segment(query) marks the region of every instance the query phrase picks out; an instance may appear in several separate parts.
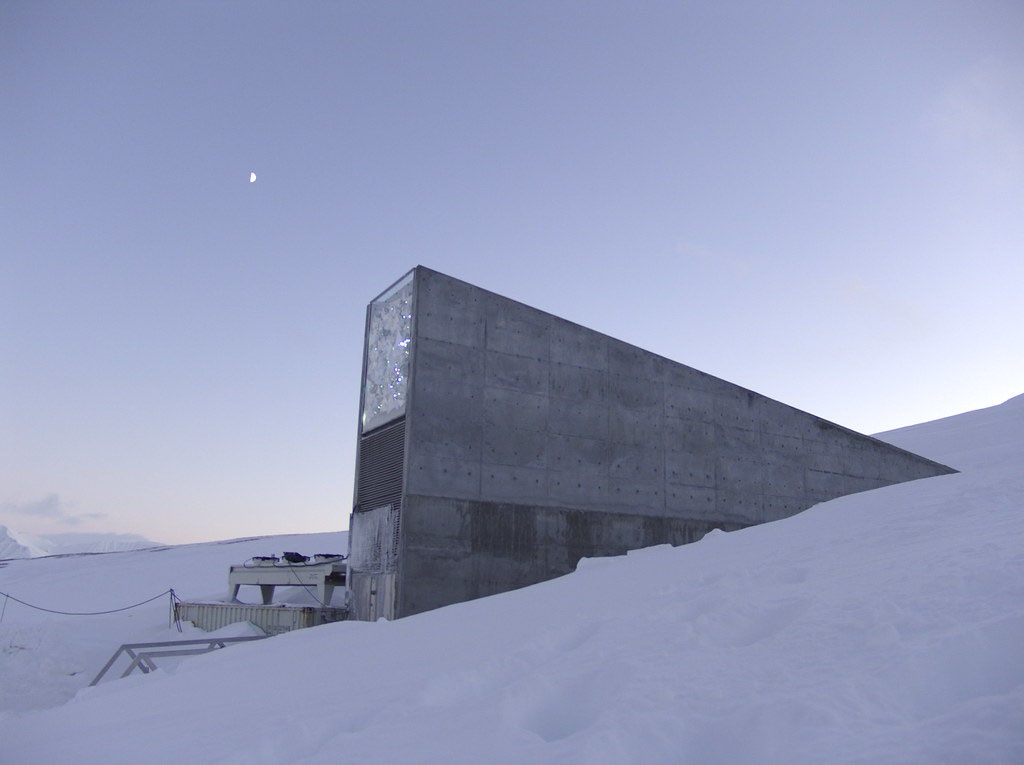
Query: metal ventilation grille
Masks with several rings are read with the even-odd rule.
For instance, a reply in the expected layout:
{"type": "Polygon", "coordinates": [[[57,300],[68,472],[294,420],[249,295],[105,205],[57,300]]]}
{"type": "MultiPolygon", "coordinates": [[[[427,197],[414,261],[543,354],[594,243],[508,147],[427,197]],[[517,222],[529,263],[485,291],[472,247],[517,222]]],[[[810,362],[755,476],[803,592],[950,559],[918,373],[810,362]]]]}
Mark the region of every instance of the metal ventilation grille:
{"type": "Polygon", "coordinates": [[[362,437],[360,442],[357,503],[356,511],[366,511],[384,505],[393,505],[396,511],[400,508],[404,461],[404,449],[405,417],[362,437]]]}

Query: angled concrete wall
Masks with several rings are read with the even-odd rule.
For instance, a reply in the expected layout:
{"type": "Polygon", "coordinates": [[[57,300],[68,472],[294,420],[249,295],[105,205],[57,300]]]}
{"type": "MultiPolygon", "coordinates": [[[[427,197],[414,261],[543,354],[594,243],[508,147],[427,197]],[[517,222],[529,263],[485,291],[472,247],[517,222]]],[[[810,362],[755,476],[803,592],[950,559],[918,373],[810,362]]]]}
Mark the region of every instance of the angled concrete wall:
{"type": "Polygon", "coordinates": [[[820,501],[889,484],[945,473],[950,469],[685,366],[508,299],[421,267],[415,271],[415,300],[401,517],[393,615],[400,616],[537,582],[573,570],[580,557],[618,554],[650,544],[694,542],[712,528],[734,529],[790,516],[820,501]]]}

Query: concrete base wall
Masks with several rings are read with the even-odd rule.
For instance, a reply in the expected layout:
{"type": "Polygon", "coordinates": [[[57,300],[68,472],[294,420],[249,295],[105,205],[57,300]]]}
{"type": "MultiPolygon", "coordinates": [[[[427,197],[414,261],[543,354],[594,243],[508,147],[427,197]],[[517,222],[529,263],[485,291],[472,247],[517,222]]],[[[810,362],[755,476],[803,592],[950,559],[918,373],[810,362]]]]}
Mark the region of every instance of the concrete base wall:
{"type": "Polygon", "coordinates": [[[666,543],[677,545],[697,541],[713,528],[738,529],[743,525],[694,519],[642,516],[626,513],[591,513],[586,510],[416,496],[407,496],[403,508],[403,541],[397,611],[404,616],[541,582],[573,571],[581,558],[620,555],[630,550],[666,543]]]}
{"type": "Polygon", "coordinates": [[[380,618],[393,619],[400,613],[396,607],[396,590],[397,576],[396,572],[382,573],[368,573],[352,570],[347,584],[352,600],[350,619],[362,621],[375,621],[380,618]]]}

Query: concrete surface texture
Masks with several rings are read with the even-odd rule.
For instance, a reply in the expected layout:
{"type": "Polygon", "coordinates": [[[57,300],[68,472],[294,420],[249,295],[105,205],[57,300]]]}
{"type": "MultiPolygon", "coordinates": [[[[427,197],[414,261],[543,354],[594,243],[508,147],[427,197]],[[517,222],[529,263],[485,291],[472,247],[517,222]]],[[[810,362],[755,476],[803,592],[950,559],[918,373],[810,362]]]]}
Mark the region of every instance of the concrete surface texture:
{"type": "MultiPolygon", "coordinates": [[[[421,266],[413,271],[412,334],[405,406],[405,455],[398,524],[393,537],[392,570],[372,572],[354,587],[357,617],[397,617],[530,584],[572,571],[580,558],[616,554],[648,545],[696,541],[712,528],[731,530],[790,516],[824,500],[885,485],[953,472],[950,468],[841,427],[699,371],[421,266]],[[386,602],[369,595],[377,589],[388,594],[386,602]]],[[[359,547],[358,528],[373,524],[352,523],[353,547],[359,547]]]]}

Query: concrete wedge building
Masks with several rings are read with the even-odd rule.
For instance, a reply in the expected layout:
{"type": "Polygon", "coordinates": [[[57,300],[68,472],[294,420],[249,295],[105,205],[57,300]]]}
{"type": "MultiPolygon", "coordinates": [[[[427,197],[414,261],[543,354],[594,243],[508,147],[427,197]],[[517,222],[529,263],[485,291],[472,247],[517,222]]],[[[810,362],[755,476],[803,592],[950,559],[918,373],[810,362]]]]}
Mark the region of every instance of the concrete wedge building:
{"type": "Polygon", "coordinates": [[[581,326],[428,269],[416,267],[370,303],[367,314],[354,507],[350,520],[349,580],[354,619],[395,618],[539,582],[572,571],[581,557],[606,556],[660,543],[680,544],[696,541],[713,528],[731,530],[788,517],[824,500],[900,482],[954,472],[949,468],[581,326]]]}

